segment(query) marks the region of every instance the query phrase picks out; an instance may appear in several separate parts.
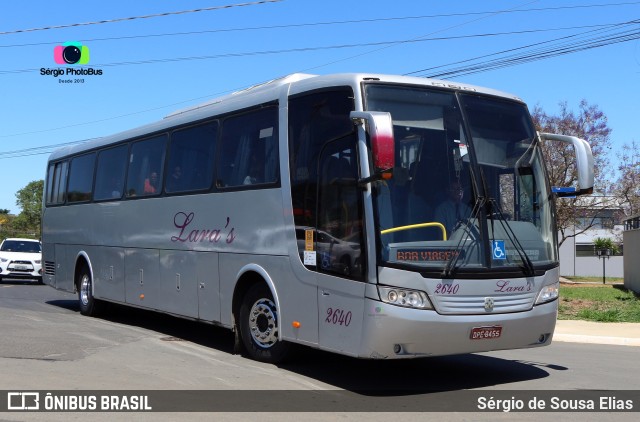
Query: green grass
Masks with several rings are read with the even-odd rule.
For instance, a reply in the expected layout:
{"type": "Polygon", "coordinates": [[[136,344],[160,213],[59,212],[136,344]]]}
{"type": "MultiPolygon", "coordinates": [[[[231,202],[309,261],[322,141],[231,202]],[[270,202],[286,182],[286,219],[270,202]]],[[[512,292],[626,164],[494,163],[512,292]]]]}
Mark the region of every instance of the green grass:
{"type": "MultiPolygon", "coordinates": [[[[565,278],[571,281],[578,282],[591,282],[602,283],[602,276],[595,277],[573,276],[568,276],[563,278],[565,278]]],[[[605,283],[623,283],[624,279],[619,277],[605,277],[605,283]]]]}
{"type": "Polygon", "coordinates": [[[581,287],[560,285],[559,319],[577,319],[604,322],[640,322],[640,296],[620,286],[599,286],[581,287]]]}

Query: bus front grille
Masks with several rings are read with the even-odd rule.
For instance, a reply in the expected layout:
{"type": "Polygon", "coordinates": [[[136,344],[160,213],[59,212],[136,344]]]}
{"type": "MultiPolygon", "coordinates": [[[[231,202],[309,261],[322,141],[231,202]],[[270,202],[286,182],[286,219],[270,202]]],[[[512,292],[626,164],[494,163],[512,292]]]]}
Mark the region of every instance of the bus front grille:
{"type": "Polygon", "coordinates": [[[444,314],[458,315],[465,314],[494,314],[527,311],[531,309],[533,305],[536,295],[535,291],[524,293],[494,296],[490,295],[484,296],[438,296],[434,303],[439,313],[444,314]]]}

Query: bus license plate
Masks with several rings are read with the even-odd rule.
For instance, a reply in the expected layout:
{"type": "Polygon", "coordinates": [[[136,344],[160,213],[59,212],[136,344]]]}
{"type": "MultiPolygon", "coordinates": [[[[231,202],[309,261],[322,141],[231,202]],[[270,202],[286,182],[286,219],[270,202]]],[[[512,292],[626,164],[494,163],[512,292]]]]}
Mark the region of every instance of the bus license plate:
{"type": "Polygon", "coordinates": [[[471,329],[470,339],[474,340],[489,339],[495,339],[501,337],[502,327],[500,326],[491,326],[487,327],[475,327],[471,329]]]}

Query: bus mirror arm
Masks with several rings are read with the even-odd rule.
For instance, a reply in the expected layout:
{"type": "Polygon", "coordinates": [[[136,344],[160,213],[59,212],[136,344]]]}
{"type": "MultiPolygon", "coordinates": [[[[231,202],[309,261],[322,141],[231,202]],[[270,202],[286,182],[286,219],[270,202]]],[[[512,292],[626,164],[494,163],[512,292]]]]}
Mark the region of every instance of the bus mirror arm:
{"type": "Polygon", "coordinates": [[[350,117],[354,124],[358,126],[365,124],[365,129],[368,133],[372,153],[373,167],[374,175],[368,178],[361,179],[361,183],[367,183],[370,181],[390,178],[395,164],[395,150],[392,118],[390,113],[386,112],[366,111],[351,111],[350,117]]]}
{"type": "Polygon", "coordinates": [[[371,176],[359,179],[357,184],[361,187],[365,187],[369,183],[375,182],[381,180],[388,180],[392,178],[393,174],[393,169],[383,170],[375,173],[371,176]]]}
{"type": "MultiPolygon", "coordinates": [[[[593,193],[594,179],[594,162],[592,152],[590,146],[587,141],[573,136],[562,135],[546,133],[539,134],[541,140],[563,142],[573,145],[576,158],[577,167],[578,183],[577,189],[570,195],[575,196],[593,193]]],[[[561,196],[570,196],[564,194],[564,192],[559,192],[561,196]]]]}

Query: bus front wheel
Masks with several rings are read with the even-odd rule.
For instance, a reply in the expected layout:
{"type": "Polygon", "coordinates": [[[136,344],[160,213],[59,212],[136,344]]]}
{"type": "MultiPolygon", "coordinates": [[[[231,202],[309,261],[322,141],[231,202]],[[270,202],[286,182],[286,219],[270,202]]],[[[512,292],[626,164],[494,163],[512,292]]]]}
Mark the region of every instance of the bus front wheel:
{"type": "Polygon", "coordinates": [[[290,346],[287,342],[279,340],[280,321],[278,310],[270,290],[266,285],[261,283],[253,285],[244,296],[240,311],[240,332],[243,343],[248,354],[252,359],[269,363],[275,363],[283,361],[289,353],[290,346]]]}
{"type": "Polygon", "coordinates": [[[94,298],[93,294],[91,273],[85,265],[80,271],[78,277],[78,294],[80,311],[82,315],[90,316],[94,316],[98,314],[101,308],[101,302],[94,298]]]}

